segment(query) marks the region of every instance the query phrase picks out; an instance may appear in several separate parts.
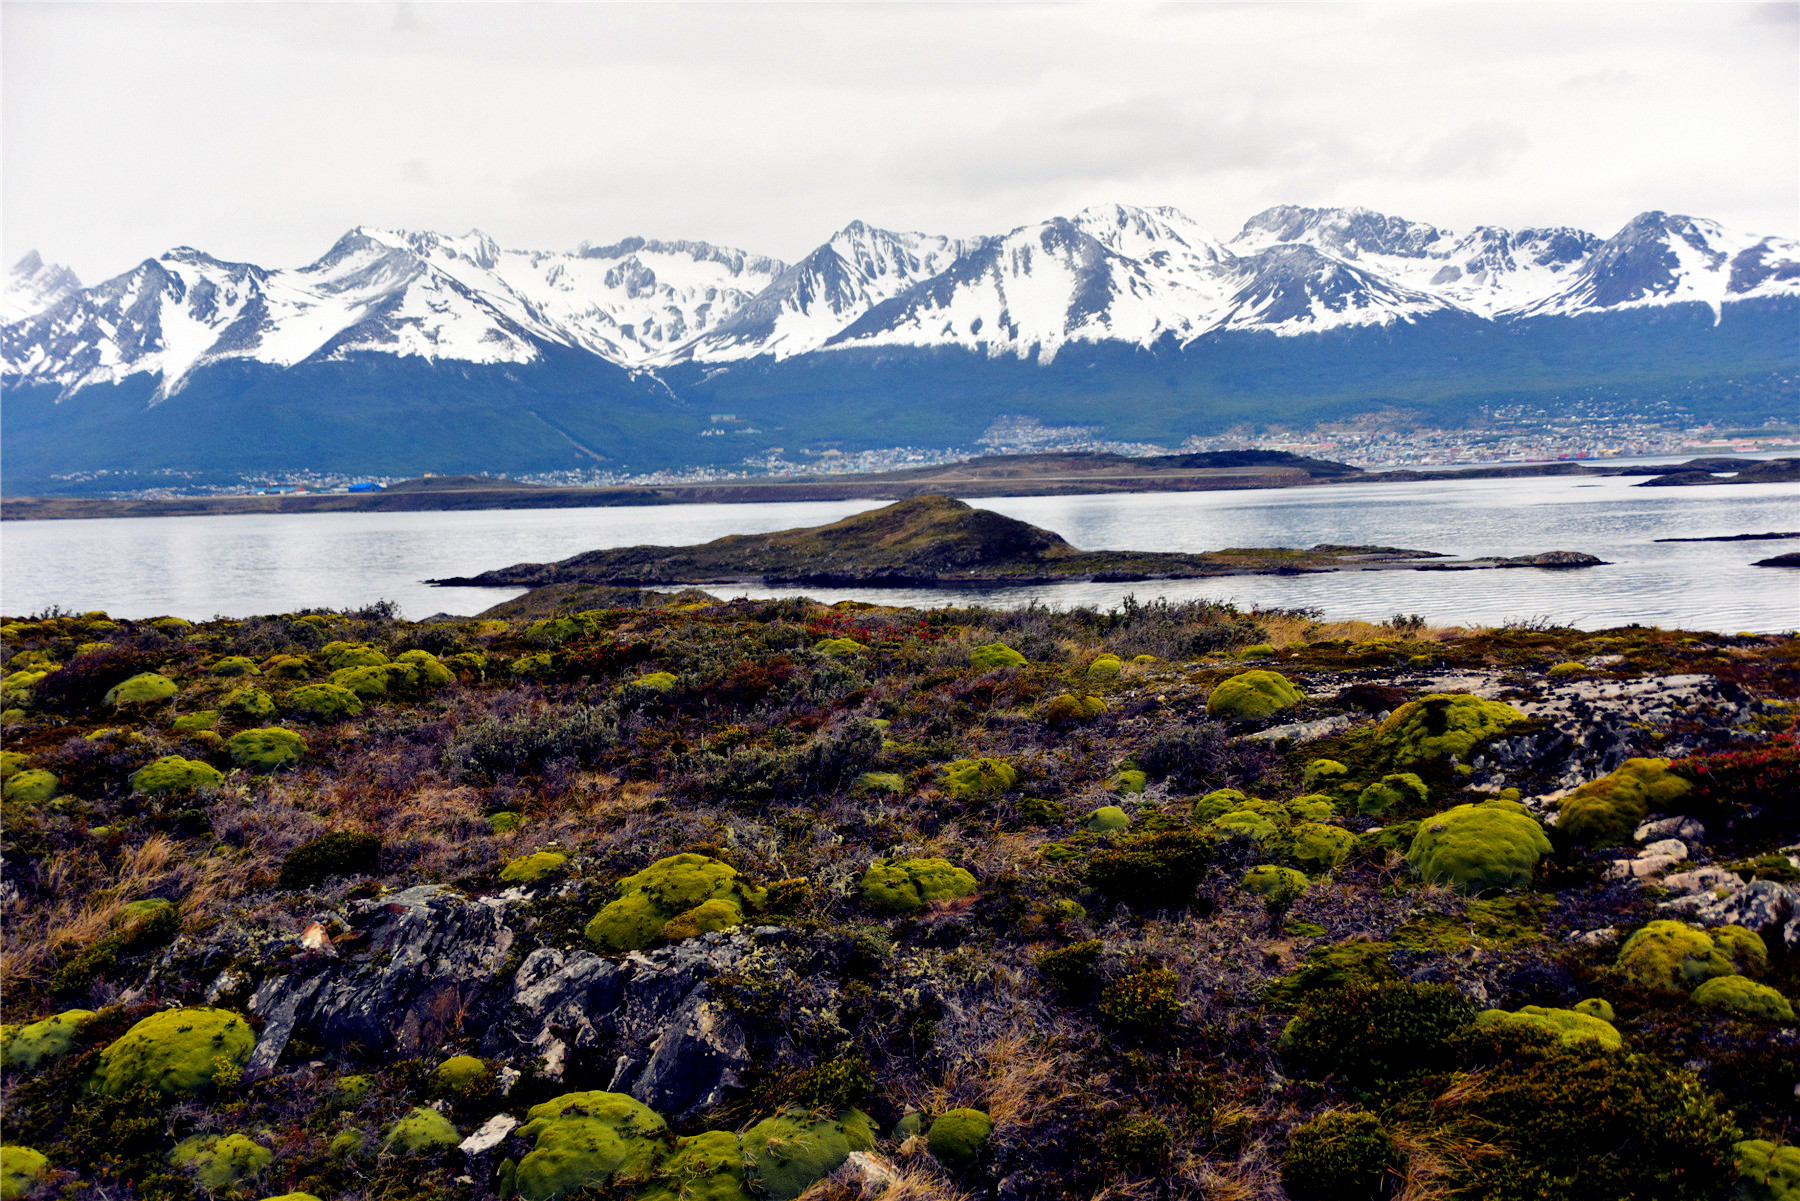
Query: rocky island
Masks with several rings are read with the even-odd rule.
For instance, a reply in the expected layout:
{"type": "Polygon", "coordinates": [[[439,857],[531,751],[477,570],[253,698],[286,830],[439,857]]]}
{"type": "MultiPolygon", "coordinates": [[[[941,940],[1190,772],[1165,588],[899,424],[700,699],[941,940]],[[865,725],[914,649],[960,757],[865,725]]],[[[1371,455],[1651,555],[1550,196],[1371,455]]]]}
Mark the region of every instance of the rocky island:
{"type": "Polygon", "coordinates": [[[1078,550],[1054,532],[939,494],[903,500],[823,526],[752,535],[732,535],[693,547],[639,546],[591,551],[552,564],[520,564],[475,575],[427,581],[442,586],[542,587],[549,585],[653,586],[696,585],[754,580],[771,586],[1007,586],[1079,580],[1115,581],[1193,578],[1234,574],[1406,568],[1465,569],[1533,566],[1553,569],[1599,565],[1601,559],[1568,550],[1526,557],[1453,560],[1436,552],[1377,546],[1320,545],[1307,550],[1280,548],[1235,548],[1197,554],[1078,550]]]}

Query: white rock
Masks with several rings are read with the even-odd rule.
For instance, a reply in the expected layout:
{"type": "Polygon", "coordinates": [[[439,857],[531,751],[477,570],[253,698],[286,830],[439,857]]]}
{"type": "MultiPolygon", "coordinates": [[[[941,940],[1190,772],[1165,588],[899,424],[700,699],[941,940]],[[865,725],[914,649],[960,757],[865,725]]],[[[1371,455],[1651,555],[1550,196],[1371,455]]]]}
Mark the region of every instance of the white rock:
{"type": "Polygon", "coordinates": [[[1705,829],[1701,823],[1690,817],[1676,816],[1646,822],[1637,828],[1633,836],[1634,842],[1643,843],[1656,839],[1669,838],[1679,838],[1691,843],[1704,842],[1705,829]]]}
{"type": "Polygon", "coordinates": [[[1568,941],[1590,946],[1603,946],[1612,944],[1619,941],[1621,934],[1617,927],[1606,927],[1590,931],[1574,933],[1568,936],[1568,941]]]}
{"type": "Polygon", "coordinates": [[[466,1155],[473,1156],[483,1154],[500,1145],[520,1123],[518,1119],[508,1114],[501,1113],[491,1118],[459,1144],[459,1149],[466,1155]]]}
{"type": "Polygon", "coordinates": [[[1734,873],[1722,868],[1707,866],[1694,869],[1665,877],[1661,883],[1662,887],[1686,893],[1709,892],[1719,889],[1735,892],[1744,888],[1744,881],[1734,873]]]}
{"type": "Polygon", "coordinates": [[[876,1198],[882,1196],[898,1179],[898,1172],[890,1162],[877,1153],[857,1151],[851,1154],[830,1177],[831,1182],[864,1198],[876,1198]]]}
{"type": "Polygon", "coordinates": [[[1649,844],[1639,852],[1639,859],[1670,857],[1675,861],[1687,860],[1689,853],[1688,847],[1682,840],[1675,838],[1665,838],[1649,844]]]}
{"type": "Polygon", "coordinates": [[[1634,859],[1612,861],[1607,874],[1610,879],[1640,879],[1663,872],[1685,860],[1685,852],[1680,856],[1669,854],[1644,855],[1634,859]]]}

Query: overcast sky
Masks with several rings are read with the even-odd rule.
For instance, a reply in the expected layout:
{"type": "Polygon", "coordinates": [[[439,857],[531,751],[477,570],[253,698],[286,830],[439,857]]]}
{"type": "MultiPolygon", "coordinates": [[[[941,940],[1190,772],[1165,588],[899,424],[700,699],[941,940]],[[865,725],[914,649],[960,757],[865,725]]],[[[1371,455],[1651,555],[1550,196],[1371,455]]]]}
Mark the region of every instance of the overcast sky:
{"type": "Polygon", "coordinates": [[[1572,224],[1607,235],[1645,208],[1685,212],[1763,233],[1800,234],[1800,4],[1644,4],[739,5],[7,4],[0,8],[0,247],[8,264],[33,247],[94,283],[178,244],[273,267],[303,264],[356,224],[487,232],[509,248],[561,249],[633,235],[704,239],[795,260],[851,220],[961,235],[996,232],[1099,202],[1176,205],[1225,238],[1267,204],[1362,205],[1445,226],[1572,224]]]}

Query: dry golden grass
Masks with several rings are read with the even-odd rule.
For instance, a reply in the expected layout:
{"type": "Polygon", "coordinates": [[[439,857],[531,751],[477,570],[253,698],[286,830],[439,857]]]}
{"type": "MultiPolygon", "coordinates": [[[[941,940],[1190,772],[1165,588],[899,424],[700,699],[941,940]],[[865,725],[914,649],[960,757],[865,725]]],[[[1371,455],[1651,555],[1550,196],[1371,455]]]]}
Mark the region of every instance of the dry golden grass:
{"type": "MultiPolygon", "coordinates": [[[[1393,639],[1400,635],[1393,626],[1363,621],[1320,622],[1296,615],[1269,613],[1258,613],[1257,620],[1268,632],[1270,644],[1280,647],[1295,644],[1341,639],[1364,643],[1378,638],[1393,639]]],[[[1464,627],[1427,625],[1419,629],[1406,631],[1404,637],[1416,641],[1443,641],[1447,637],[1460,637],[1472,632],[1464,627]]]]}
{"type": "Polygon", "coordinates": [[[1074,1092],[1057,1054],[1023,1031],[1013,1030],[990,1038],[969,1053],[954,1057],[938,1084],[921,1089],[907,1097],[908,1107],[931,1115],[962,1106],[984,1108],[998,1131],[1011,1126],[1028,1125],[1045,1115],[1051,1107],[1074,1092]]]}

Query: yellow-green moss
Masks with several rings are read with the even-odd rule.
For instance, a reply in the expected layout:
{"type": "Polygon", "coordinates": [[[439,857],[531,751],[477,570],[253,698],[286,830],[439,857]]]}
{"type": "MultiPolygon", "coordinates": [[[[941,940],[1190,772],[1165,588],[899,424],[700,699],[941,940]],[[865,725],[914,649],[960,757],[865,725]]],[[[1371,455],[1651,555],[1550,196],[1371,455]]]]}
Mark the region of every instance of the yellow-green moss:
{"type": "Polygon", "coordinates": [[[1548,669],[1547,675],[1556,678],[1585,674],[1590,670],[1587,665],[1578,661],[1567,661],[1557,664],[1548,669]]]}
{"type": "Polygon", "coordinates": [[[169,1096],[195,1095],[208,1088],[221,1070],[243,1067],[257,1040],[244,1018],[228,1010],[199,1006],[166,1010],[143,1019],[101,1052],[92,1087],[116,1097],[139,1085],[149,1085],[169,1096]]]}
{"type": "Polygon", "coordinates": [[[223,709],[238,716],[258,720],[264,720],[275,715],[278,710],[273,700],[266,692],[254,687],[240,687],[227,694],[221,703],[223,709]]]}
{"type": "Polygon", "coordinates": [[[267,678],[279,680],[294,680],[306,678],[312,674],[312,664],[303,656],[279,654],[273,656],[263,664],[262,671],[267,678]]]}
{"type": "Polygon", "coordinates": [[[678,681],[674,674],[664,671],[656,671],[639,676],[631,682],[632,687],[660,693],[666,693],[673,689],[678,681]]]}
{"type": "Polygon", "coordinates": [[[273,1159],[273,1152],[240,1133],[199,1135],[189,1138],[176,1145],[167,1158],[171,1165],[188,1170],[198,1184],[209,1191],[220,1191],[259,1176],[273,1159]]]}
{"type": "Polygon", "coordinates": [[[1520,803],[1503,800],[1492,800],[1480,803],[1460,805],[1419,823],[1406,857],[1424,880],[1449,884],[1468,892],[1528,886],[1540,857],[1553,849],[1539,824],[1520,803]]]}
{"type": "Polygon", "coordinates": [[[1356,844],[1356,835],[1342,827],[1314,822],[1297,822],[1290,829],[1290,857],[1304,868],[1316,872],[1328,870],[1346,859],[1356,844]]]}
{"type": "Polygon", "coordinates": [[[1557,829],[1576,842],[1598,845],[1611,845],[1626,842],[1651,810],[1663,808],[1690,792],[1690,783],[1669,771],[1671,760],[1664,758],[1632,758],[1603,778],[1585,783],[1559,801],[1557,829]]]}
{"type": "Polygon", "coordinates": [[[272,772],[297,762],[308,752],[309,746],[305,738],[293,731],[276,727],[240,731],[225,742],[225,749],[235,765],[259,772],[272,772]]]}
{"type": "Polygon", "coordinates": [[[159,673],[147,672],[134,676],[111,689],[105,695],[102,702],[109,706],[140,706],[158,703],[173,696],[179,691],[179,687],[173,680],[159,673]]]}
{"type": "Polygon", "coordinates": [[[36,805],[45,803],[56,796],[60,786],[58,777],[48,770],[39,768],[17,771],[6,780],[0,795],[5,801],[23,805],[36,805]]]}
{"type": "Polygon", "coordinates": [[[913,858],[893,860],[876,860],[866,871],[861,883],[861,895],[866,904],[881,911],[895,913],[916,912],[932,902],[970,896],[978,889],[972,874],[942,858],[913,858]]]}
{"type": "Polygon", "coordinates": [[[1117,677],[1123,669],[1123,663],[1117,655],[1109,653],[1102,653],[1089,663],[1086,669],[1087,676],[1094,679],[1112,679],[1117,677]]]}
{"type": "Polygon", "coordinates": [[[394,664],[408,671],[408,686],[417,690],[434,690],[450,683],[455,679],[455,673],[451,668],[429,652],[421,649],[414,649],[403,652],[395,658],[394,664]]]}
{"type": "Polygon", "coordinates": [[[1553,1035],[1566,1046],[1585,1041],[1592,1042],[1609,1051],[1618,1050],[1623,1046],[1621,1036],[1609,1020],[1577,1009],[1550,1008],[1528,1005],[1515,1012],[1498,1009],[1489,1009],[1479,1014],[1476,1020],[1479,1025],[1511,1024],[1541,1030],[1553,1035]]]}
{"type": "Polygon", "coordinates": [[[664,938],[687,937],[693,933],[742,924],[746,911],[762,907],[766,892],[747,883],[733,867],[716,859],[693,853],[685,853],[662,858],[639,872],[618,882],[618,897],[599,912],[586,926],[587,939],[610,950],[642,949],[664,938]],[[676,920],[705,906],[704,912],[694,914],[687,923],[676,920]]]}
{"type": "Polygon", "coordinates": [[[207,709],[179,715],[171,723],[171,728],[177,731],[187,733],[213,731],[217,725],[220,715],[218,710],[207,709]]]}
{"type": "Polygon", "coordinates": [[[1045,706],[1044,719],[1051,726],[1063,726],[1088,722],[1105,712],[1106,706],[1104,700],[1097,696],[1062,693],[1052,698],[1045,706]]]}
{"type": "Polygon", "coordinates": [[[1317,822],[1327,821],[1337,815],[1337,806],[1330,796],[1320,793],[1308,793],[1286,802],[1286,808],[1293,819],[1317,822]]]}
{"type": "Polygon", "coordinates": [[[350,691],[362,700],[367,701],[388,695],[391,669],[389,665],[364,665],[346,667],[333,671],[329,678],[329,684],[350,691]]]}
{"type": "Polygon", "coordinates": [[[658,1166],[655,1183],[635,1197],[634,1201],[757,1201],[746,1184],[744,1158],[739,1136],[731,1131],[713,1130],[677,1140],[673,1151],[658,1166]]]}
{"type": "Polygon", "coordinates": [[[986,1112],[971,1108],[955,1108],[947,1111],[932,1122],[927,1135],[927,1145],[933,1157],[953,1172],[965,1173],[977,1164],[991,1135],[993,1123],[986,1112]]]}
{"type": "Polygon", "coordinates": [[[975,647],[970,654],[970,663],[975,670],[985,671],[1009,667],[1021,667],[1027,665],[1028,660],[1020,652],[1001,642],[996,642],[975,647]]]}
{"type": "Polygon", "coordinates": [[[1297,704],[1303,699],[1301,694],[1287,678],[1276,672],[1258,669],[1244,672],[1220,683],[1209,696],[1207,708],[1209,714],[1232,719],[1247,719],[1264,717],[1297,704]]]}
{"type": "Polygon", "coordinates": [[[458,1094],[492,1077],[493,1073],[488,1064],[482,1059],[467,1055],[457,1055],[443,1061],[432,1073],[431,1084],[434,1091],[443,1094],[458,1094]]]}
{"type": "Polygon", "coordinates": [[[442,1112],[426,1107],[416,1107],[390,1126],[383,1136],[383,1148],[391,1153],[410,1156],[429,1155],[456,1147],[461,1141],[461,1136],[454,1125],[442,1112]]]}
{"type": "Polygon", "coordinates": [[[46,1156],[30,1147],[21,1145],[2,1145],[0,1149],[0,1201],[19,1201],[35,1191],[50,1166],[46,1156]]]}
{"type": "Polygon", "coordinates": [[[1738,1141],[1732,1146],[1738,1178],[1735,1201],[1800,1201],[1800,1148],[1792,1145],[1779,1145],[1764,1139],[1738,1141]]]}
{"type": "Polygon", "coordinates": [[[138,770],[131,777],[132,793],[154,795],[216,786],[223,782],[223,774],[206,763],[173,755],[160,758],[138,770]]]}
{"type": "Polygon", "coordinates": [[[1524,715],[1509,705],[1464,694],[1433,694],[1402,704],[1375,730],[1375,746],[1388,762],[1401,766],[1452,756],[1466,757],[1477,744],[1526,720],[1524,715]]]}
{"type": "Polygon", "coordinates": [[[867,651],[868,646],[849,637],[824,638],[816,644],[814,650],[829,657],[837,658],[857,655],[867,651]]]}
{"type": "Polygon", "coordinates": [[[998,794],[1016,786],[1020,774],[1012,765],[1001,759],[984,756],[953,761],[939,769],[939,785],[947,793],[960,799],[974,799],[998,794]]]}
{"type": "Polygon", "coordinates": [[[499,878],[502,883],[517,884],[536,883],[561,871],[567,862],[567,856],[556,852],[540,851],[508,861],[501,870],[499,878]]]}
{"type": "Polygon", "coordinates": [[[1574,1011],[1611,1023],[1615,1021],[1615,1013],[1610,1003],[1600,998],[1589,998],[1578,1002],[1572,1007],[1574,1011]]]}
{"type": "Polygon", "coordinates": [[[1093,832],[1117,831],[1128,829],[1130,825],[1130,817],[1118,806],[1103,806],[1091,812],[1085,824],[1086,829],[1093,832]]]}
{"type": "Polygon", "coordinates": [[[323,683],[303,686],[289,693],[286,699],[287,706],[292,710],[320,720],[328,720],[359,715],[363,709],[362,701],[355,692],[334,683],[323,683]]]}
{"type": "Polygon", "coordinates": [[[874,1149],[876,1128],[866,1114],[851,1108],[831,1118],[794,1107],[747,1129],[740,1138],[745,1164],[745,1176],[753,1191],[771,1201],[791,1201],[840,1166],[852,1152],[874,1149]]]}
{"type": "Polygon", "coordinates": [[[1714,977],[1703,982],[1692,992],[1691,999],[1702,1008],[1719,1009],[1750,1020],[1782,1024],[1794,1024],[1795,1016],[1791,1003],[1777,990],[1741,975],[1733,974],[1714,977]]]}
{"type": "Polygon", "coordinates": [[[30,1071],[46,1061],[66,1054],[80,1028],[94,1017],[93,1010],[71,1009],[41,1020],[20,1026],[0,1028],[0,1060],[9,1068],[30,1071]]]}
{"type": "Polygon", "coordinates": [[[1241,879],[1241,887],[1273,906],[1284,906],[1298,899],[1309,887],[1310,881],[1304,873],[1284,866],[1264,864],[1250,868],[1241,879]]]}
{"type": "Polygon", "coordinates": [[[898,794],[906,791],[906,779],[899,774],[892,772],[865,772],[857,777],[856,787],[867,792],[874,792],[898,794]]]}
{"type": "Polygon", "coordinates": [[[388,657],[382,652],[365,644],[342,641],[333,641],[327,643],[319,652],[319,656],[329,668],[334,670],[360,667],[383,666],[389,662],[388,657]]]}
{"type": "Polygon", "coordinates": [[[261,674],[256,662],[247,656],[224,656],[213,663],[207,670],[210,675],[221,677],[231,677],[261,674]]]}
{"type": "Polygon", "coordinates": [[[1265,659],[1273,657],[1277,649],[1271,644],[1262,643],[1247,646],[1238,652],[1237,658],[1248,660],[1265,659]]]}
{"type": "Polygon", "coordinates": [[[1377,816],[1396,806],[1412,806],[1424,803],[1428,797],[1428,788],[1418,775],[1410,772],[1386,774],[1381,780],[1364,788],[1357,798],[1357,812],[1377,816]]]}
{"type": "Polygon", "coordinates": [[[547,1201],[581,1189],[602,1188],[617,1179],[647,1180],[666,1151],[667,1124],[653,1111],[627,1095],[596,1090],[565,1094],[531,1108],[517,1135],[535,1140],[534,1149],[519,1160],[513,1182],[522,1201],[547,1201]]]}
{"type": "Polygon", "coordinates": [[[1755,975],[1766,969],[1766,949],[1758,935],[1740,926],[1725,926],[1709,933],[1676,920],[1660,919],[1644,925],[1627,940],[1615,961],[1618,969],[1641,986],[1660,992],[1687,994],[1706,980],[1734,974],[1755,975]]]}

